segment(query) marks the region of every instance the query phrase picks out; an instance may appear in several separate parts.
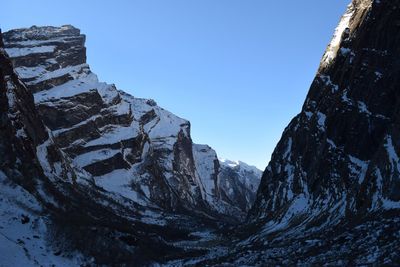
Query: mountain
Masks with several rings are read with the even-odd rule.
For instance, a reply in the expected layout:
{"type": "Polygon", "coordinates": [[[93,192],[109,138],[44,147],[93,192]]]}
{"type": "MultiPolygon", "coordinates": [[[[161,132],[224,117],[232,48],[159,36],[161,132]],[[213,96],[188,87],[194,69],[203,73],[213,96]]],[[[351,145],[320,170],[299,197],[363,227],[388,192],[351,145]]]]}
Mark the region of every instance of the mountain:
{"type": "Polygon", "coordinates": [[[189,121],[182,119],[158,106],[154,100],[136,98],[118,89],[113,85],[100,82],[86,62],[85,36],[72,26],[68,25],[60,27],[35,27],[14,30],[4,33],[5,50],[11,58],[16,72],[34,96],[35,103],[41,118],[61,151],[70,157],[74,165],[93,175],[95,184],[110,192],[120,194],[141,205],[161,208],[168,211],[189,212],[230,221],[242,220],[254,200],[261,173],[257,170],[251,174],[252,183],[243,182],[245,173],[237,173],[235,168],[222,167],[214,150],[208,146],[194,144],[191,139],[189,121]]]}
{"type": "Polygon", "coordinates": [[[226,166],[218,160],[216,152],[208,146],[193,144],[190,137],[190,124],[156,105],[153,100],[137,99],[104,83],[100,83],[85,62],[84,36],[72,26],[57,27],[35,27],[10,31],[4,34],[5,43],[0,43],[1,107],[0,177],[2,182],[0,209],[3,218],[0,231],[2,255],[0,265],[13,266],[20,264],[27,266],[37,265],[76,266],[108,265],[145,266],[155,263],[190,261],[208,258],[207,254],[216,250],[226,250],[221,229],[243,219],[254,200],[261,172],[243,163],[226,166]]]}
{"type": "Polygon", "coordinates": [[[98,81],[85,62],[84,36],[72,26],[54,27],[35,27],[10,31],[5,34],[5,49],[0,48],[0,210],[0,250],[0,264],[7,266],[23,265],[90,266],[385,266],[397,266],[400,261],[400,125],[399,117],[400,85],[400,0],[353,0],[342,18],[326,51],[301,111],[286,128],[263,175],[256,194],[259,171],[243,163],[219,159],[210,146],[193,144],[190,137],[190,124],[157,106],[153,100],[138,99],[98,81]],[[240,225],[227,224],[242,218],[247,211],[247,219],[240,225]]]}
{"type": "MultiPolygon", "coordinates": [[[[218,229],[224,225],[223,221],[202,214],[170,212],[158,206],[142,205],[131,199],[122,192],[108,191],[96,184],[96,178],[79,166],[59,145],[52,131],[43,123],[34,103],[34,97],[14,70],[11,60],[0,42],[0,201],[0,252],[0,266],[148,266],[152,264],[188,260],[198,257],[204,259],[204,255],[216,249],[224,249],[223,243],[215,240],[224,240],[218,229]],[[213,239],[213,246],[208,245],[213,239]]],[[[218,168],[219,164],[214,151],[211,158],[218,168]]],[[[202,146],[200,151],[212,151],[208,146],[202,146]]],[[[240,176],[242,181],[246,180],[240,176]]]]}
{"type": "MultiPolygon", "coordinates": [[[[255,203],[249,214],[248,223],[239,232],[237,239],[241,240],[232,252],[219,260],[233,262],[237,265],[297,265],[338,266],[397,265],[400,261],[400,123],[399,119],[400,95],[400,64],[400,33],[399,29],[400,1],[354,0],[347,8],[323,57],[300,114],[295,117],[286,128],[263,175],[255,203]]],[[[219,261],[210,261],[214,264],[219,261]]]]}
{"type": "Polygon", "coordinates": [[[399,92],[396,88],[398,84],[397,76],[400,71],[397,58],[399,54],[397,33],[398,1],[365,1],[353,1],[342,18],[332,41],[324,55],[316,77],[312,84],[301,113],[295,117],[284,131],[262,180],[256,204],[251,213],[252,218],[281,219],[289,215],[306,214],[310,224],[321,225],[325,220],[333,224],[341,220],[400,207],[400,180],[398,132],[400,125],[398,119],[399,92]]]}

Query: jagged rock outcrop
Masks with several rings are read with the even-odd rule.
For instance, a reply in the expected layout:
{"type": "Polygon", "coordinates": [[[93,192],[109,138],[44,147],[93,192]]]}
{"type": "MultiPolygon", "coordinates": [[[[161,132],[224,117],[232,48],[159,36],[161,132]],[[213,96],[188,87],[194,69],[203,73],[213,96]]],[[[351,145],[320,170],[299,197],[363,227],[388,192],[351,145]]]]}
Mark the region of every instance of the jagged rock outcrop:
{"type": "Polygon", "coordinates": [[[308,219],[318,225],[326,222],[333,223],[344,218],[362,216],[370,212],[400,207],[400,178],[399,158],[400,148],[398,144],[400,121],[398,121],[399,92],[397,88],[399,84],[398,76],[400,69],[397,65],[399,51],[400,36],[397,32],[400,9],[399,1],[365,1],[353,1],[344,15],[324,56],[316,77],[312,84],[301,113],[295,117],[286,129],[274,153],[263,179],[258,196],[258,200],[253,210],[253,216],[264,217],[272,219],[281,218],[290,212],[295,215],[309,213],[308,219]]]}
{"type": "Polygon", "coordinates": [[[239,235],[247,239],[239,243],[235,252],[225,257],[223,261],[233,261],[237,264],[262,265],[345,265],[394,264],[399,262],[400,204],[400,170],[399,166],[400,140],[399,102],[400,68],[399,62],[400,50],[399,20],[400,16],[400,1],[390,1],[354,0],[348,7],[322,59],[321,65],[309,91],[301,113],[292,120],[284,132],[263,175],[255,203],[249,214],[249,222],[239,235]]]}
{"type": "Polygon", "coordinates": [[[263,175],[255,203],[249,214],[249,222],[240,230],[235,229],[237,241],[242,239],[231,253],[216,260],[209,261],[208,264],[219,264],[225,262],[233,262],[237,265],[317,265],[338,266],[397,265],[400,261],[400,119],[400,79],[400,22],[400,1],[378,0],[353,0],[341,20],[332,40],[325,53],[300,114],[294,118],[284,132],[263,175]]]}
{"type": "Polygon", "coordinates": [[[230,220],[243,218],[254,200],[256,183],[251,184],[252,188],[240,189],[235,183],[245,186],[249,185],[235,180],[242,175],[232,171],[232,176],[227,176],[226,168],[221,169],[215,153],[210,147],[204,146],[199,150],[197,145],[193,144],[190,135],[190,123],[161,108],[152,100],[135,98],[121,91],[117,90],[115,86],[99,82],[86,63],[85,36],[77,29],[69,25],[60,27],[34,27],[10,31],[4,34],[6,51],[10,56],[19,76],[34,94],[34,99],[40,115],[55,141],[64,153],[70,157],[75,165],[85,170],[94,176],[96,184],[111,192],[118,193],[140,204],[160,207],[167,210],[189,211],[213,217],[224,217],[230,220]],[[221,171],[226,185],[231,184],[231,188],[220,188],[219,178],[221,171]],[[236,191],[228,194],[229,190],[236,191]]]}

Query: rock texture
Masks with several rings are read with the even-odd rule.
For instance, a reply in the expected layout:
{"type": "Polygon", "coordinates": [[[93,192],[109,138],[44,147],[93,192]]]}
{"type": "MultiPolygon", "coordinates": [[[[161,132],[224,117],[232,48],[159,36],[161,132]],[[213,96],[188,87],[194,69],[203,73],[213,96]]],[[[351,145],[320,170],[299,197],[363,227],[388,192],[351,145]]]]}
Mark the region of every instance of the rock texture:
{"type": "Polygon", "coordinates": [[[320,225],[325,222],[334,223],[344,218],[362,216],[371,212],[400,207],[400,179],[399,156],[400,148],[398,143],[400,122],[398,120],[399,93],[397,89],[400,70],[398,63],[400,37],[397,33],[400,8],[398,1],[353,1],[342,19],[334,37],[325,54],[316,78],[313,82],[301,113],[294,118],[283,134],[264,176],[252,216],[279,219],[288,214],[308,214],[309,223],[320,225]]]}
{"type": "Polygon", "coordinates": [[[21,29],[7,33],[5,44],[19,75],[32,91],[39,113],[34,109],[33,98],[15,73],[4,50],[0,48],[0,183],[0,213],[0,248],[8,253],[0,255],[0,264],[7,261],[2,255],[15,255],[10,263],[80,266],[146,266],[153,264],[173,266],[396,266],[400,261],[400,123],[399,119],[400,83],[400,0],[353,0],[342,19],[325,54],[300,114],[296,116],[285,130],[264,173],[253,205],[244,224],[234,227],[216,222],[215,218],[231,218],[248,209],[257,186],[258,170],[239,162],[218,160],[216,153],[208,146],[192,144],[189,123],[158,107],[154,101],[135,98],[117,90],[114,86],[100,83],[85,63],[84,37],[72,26],[21,29]],[[47,130],[39,118],[44,120],[47,130]]]}
{"type": "MultiPolygon", "coordinates": [[[[231,175],[227,175],[226,168],[221,169],[215,151],[208,147],[193,144],[190,135],[190,123],[161,108],[152,100],[136,98],[116,89],[114,85],[99,82],[86,63],[85,36],[77,29],[68,25],[60,27],[34,27],[9,31],[4,36],[6,50],[12,60],[17,73],[34,95],[35,102],[40,115],[55,141],[64,153],[70,157],[75,165],[85,170],[94,176],[96,184],[108,191],[120,194],[142,205],[155,206],[171,211],[192,212],[232,220],[242,219],[254,200],[257,182],[251,184],[252,188],[241,189],[237,186],[251,186],[236,180],[243,176],[232,169],[231,175]],[[220,176],[222,172],[225,183],[221,185],[220,176]]],[[[254,177],[262,174],[258,171],[254,177]]]]}
{"type": "Polygon", "coordinates": [[[0,42],[0,196],[0,266],[148,266],[152,264],[199,257],[216,248],[207,246],[210,239],[218,240],[222,238],[216,231],[220,225],[214,220],[209,220],[204,216],[191,216],[169,213],[162,209],[141,205],[120,193],[106,191],[96,185],[91,174],[80,168],[59,146],[51,131],[45,127],[35,107],[34,98],[15,72],[10,60],[0,42]]]}
{"type": "Polygon", "coordinates": [[[248,238],[237,246],[238,251],[223,259],[241,265],[342,265],[355,266],[395,264],[400,262],[400,187],[400,142],[399,100],[400,70],[399,60],[400,56],[400,1],[390,1],[354,0],[348,7],[337,28],[333,39],[326,51],[300,114],[294,118],[284,132],[263,175],[255,204],[249,213],[249,223],[242,230],[241,238],[248,238]]]}

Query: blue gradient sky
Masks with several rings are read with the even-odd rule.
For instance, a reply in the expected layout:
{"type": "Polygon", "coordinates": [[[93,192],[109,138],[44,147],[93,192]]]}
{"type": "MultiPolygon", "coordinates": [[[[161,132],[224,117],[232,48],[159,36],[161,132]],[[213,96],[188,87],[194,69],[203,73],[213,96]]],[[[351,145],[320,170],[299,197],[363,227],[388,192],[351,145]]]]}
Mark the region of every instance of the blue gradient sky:
{"type": "Polygon", "coordinates": [[[56,25],[71,24],[81,29],[87,36],[88,62],[101,81],[112,83],[135,96],[155,99],[159,105],[192,122],[192,137],[195,142],[208,144],[217,150],[220,157],[243,161],[264,169],[286,125],[300,110],[323,53],[341,16],[350,0],[308,0],[304,1],[232,0],[119,0],[112,1],[78,0],[61,1],[54,0],[8,0],[2,3],[0,26],[4,31],[14,28],[27,27],[33,25],[56,25]]]}

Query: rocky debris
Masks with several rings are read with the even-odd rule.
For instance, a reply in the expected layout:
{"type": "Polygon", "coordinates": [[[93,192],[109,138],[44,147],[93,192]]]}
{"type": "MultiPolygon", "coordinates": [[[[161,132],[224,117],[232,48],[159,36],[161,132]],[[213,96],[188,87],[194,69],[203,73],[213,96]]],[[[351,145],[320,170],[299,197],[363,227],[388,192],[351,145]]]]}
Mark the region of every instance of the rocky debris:
{"type": "MultiPolygon", "coordinates": [[[[187,211],[231,221],[243,219],[255,196],[255,188],[240,188],[251,186],[236,179],[245,179],[245,173],[236,173],[234,169],[220,168],[216,156],[205,165],[201,153],[195,156],[196,150],[190,135],[190,123],[159,107],[154,100],[139,99],[116,89],[114,85],[99,82],[86,63],[85,35],[71,25],[59,27],[34,27],[9,31],[4,34],[5,48],[11,58],[16,71],[21,79],[34,94],[35,104],[44,123],[48,127],[55,142],[76,166],[85,170],[94,176],[96,184],[111,192],[118,193],[142,205],[155,205],[169,211],[187,211]],[[219,183],[219,175],[223,176],[224,184],[219,183]],[[211,183],[216,188],[209,188],[211,183]],[[205,172],[199,168],[206,168],[205,172]]],[[[207,147],[205,153],[216,154],[211,148],[207,147]]]]}

